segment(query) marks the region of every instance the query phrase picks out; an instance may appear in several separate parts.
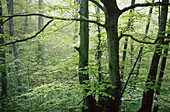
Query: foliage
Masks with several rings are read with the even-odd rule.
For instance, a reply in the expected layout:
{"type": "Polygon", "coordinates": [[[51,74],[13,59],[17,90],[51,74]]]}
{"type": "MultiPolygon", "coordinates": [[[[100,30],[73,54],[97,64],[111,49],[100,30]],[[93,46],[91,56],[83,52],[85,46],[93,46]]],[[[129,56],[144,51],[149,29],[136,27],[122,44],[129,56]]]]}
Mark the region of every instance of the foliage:
{"type": "MultiPolygon", "coordinates": [[[[108,70],[108,55],[107,51],[108,49],[105,29],[101,28],[101,43],[99,51],[102,51],[101,62],[101,71],[98,70],[98,61],[96,55],[98,51],[97,48],[99,41],[98,39],[97,26],[93,24],[90,24],[90,42],[89,59],[88,72],[90,77],[90,81],[85,81],[86,85],[79,85],[78,72],[78,52],[73,48],[79,46],[79,36],[74,39],[72,38],[79,33],[74,31],[76,30],[80,22],[64,21],[58,21],[56,20],[45,29],[37,38],[21,43],[17,43],[19,57],[17,60],[20,66],[20,75],[22,76],[22,80],[24,91],[22,92],[18,92],[18,77],[15,70],[15,59],[13,55],[11,46],[6,46],[6,64],[8,72],[8,93],[9,101],[6,108],[8,112],[41,112],[45,111],[52,112],[68,112],[70,109],[77,108],[73,111],[80,112],[83,105],[80,101],[87,95],[94,95],[97,102],[100,96],[114,98],[108,94],[108,88],[116,88],[111,85],[108,79],[109,75],[108,70]],[[38,61],[38,47],[37,40],[43,44],[43,58],[38,61]],[[102,73],[102,81],[98,82],[98,73],[102,73]],[[85,95],[83,89],[87,89],[88,91],[85,95]]],[[[122,98],[121,112],[136,112],[141,106],[142,94],[150,65],[155,46],[151,45],[140,44],[130,39],[127,51],[123,49],[125,38],[120,39],[119,56],[120,54],[120,69],[123,65],[125,66],[124,79],[122,79],[122,87],[123,87],[127,79],[139,52],[140,47],[144,48],[142,55],[142,61],[138,63],[140,66],[140,73],[136,75],[136,68],[128,86],[122,98]],[[122,57],[123,51],[127,52],[126,62],[121,61],[122,57]],[[130,49],[132,42],[134,47],[133,51],[130,49]],[[131,63],[131,55],[133,59],[131,63]],[[133,89],[135,85],[136,89],[133,89]]],[[[119,21],[119,31],[125,33],[129,34],[140,40],[150,41],[153,42],[156,37],[158,28],[157,18],[158,14],[156,7],[153,16],[151,19],[151,28],[149,32],[148,38],[145,38],[144,30],[147,22],[148,14],[145,12],[149,10],[138,8],[134,13],[132,23],[133,21],[133,26],[127,31],[128,18],[133,16],[128,13],[123,13],[119,21]]],[[[43,3],[43,9],[45,15],[53,15],[61,17],[75,17],[78,13],[75,9],[79,6],[75,6],[73,0],[70,1],[66,0],[51,0],[43,3]]],[[[19,17],[14,20],[14,24],[15,38],[21,39],[28,37],[38,31],[38,17],[28,17],[28,26],[25,25],[24,17],[19,17]],[[25,26],[27,28],[27,34],[24,30],[25,26]]],[[[169,110],[169,78],[168,76],[169,72],[168,63],[166,68],[162,87],[160,91],[159,101],[153,103],[158,103],[160,106],[160,111],[165,112],[169,110]]],[[[25,0],[21,1],[14,0],[14,9],[15,14],[32,13],[38,12],[38,1],[25,0]]],[[[96,20],[95,5],[90,3],[90,20],[96,20]]],[[[9,34],[8,24],[4,24],[4,29],[5,35],[9,34]]],[[[100,22],[104,23],[105,18],[103,13],[100,13],[100,22]]],[[[119,3],[119,7],[126,5],[129,1],[119,3]]],[[[14,40],[14,38],[7,37],[5,41],[14,40]]],[[[8,12],[3,5],[4,15],[8,12]]],[[[2,4],[7,4],[4,0],[2,4]]],[[[44,23],[48,20],[44,18],[44,23]]],[[[151,88],[156,88],[152,86],[151,88]]],[[[168,28],[167,32],[169,32],[168,28]]]]}

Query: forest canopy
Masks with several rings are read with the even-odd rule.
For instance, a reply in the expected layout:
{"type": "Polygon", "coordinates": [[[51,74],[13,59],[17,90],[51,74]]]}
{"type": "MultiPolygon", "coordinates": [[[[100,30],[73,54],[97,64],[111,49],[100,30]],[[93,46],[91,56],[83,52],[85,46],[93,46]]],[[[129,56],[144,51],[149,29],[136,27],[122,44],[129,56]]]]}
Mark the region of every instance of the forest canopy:
{"type": "Polygon", "coordinates": [[[68,0],[0,0],[0,80],[1,84],[0,95],[0,111],[5,112],[41,112],[45,111],[50,112],[167,112],[170,108],[170,101],[169,103],[170,92],[169,83],[170,79],[168,76],[170,73],[168,52],[170,39],[170,4],[169,0],[68,0]]]}

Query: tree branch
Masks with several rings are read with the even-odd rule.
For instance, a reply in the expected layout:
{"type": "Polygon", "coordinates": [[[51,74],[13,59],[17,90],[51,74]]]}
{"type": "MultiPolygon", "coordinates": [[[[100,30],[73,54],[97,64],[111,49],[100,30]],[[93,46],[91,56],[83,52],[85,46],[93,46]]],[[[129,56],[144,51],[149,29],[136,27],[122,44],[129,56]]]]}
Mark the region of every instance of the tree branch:
{"type": "MultiPolygon", "coordinates": [[[[119,41],[122,37],[126,36],[129,37],[133,40],[140,43],[149,44],[156,44],[159,39],[162,38],[168,38],[169,40],[170,37],[169,36],[165,36],[159,37],[153,42],[147,42],[139,40],[133,37],[132,35],[128,34],[122,34],[122,32],[120,36],[119,37],[119,41]]],[[[168,42],[167,40],[166,43],[168,42]]]]}
{"type": "Polygon", "coordinates": [[[15,40],[15,41],[2,44],[0,44],[0,46],[4,46],[12,44],[19,42],[23,42],[34,38],[44,30],[53,20],[51,20],[45,24],[43,28],[40,29],[42,30],[40,30],[34,35],[30,37],[28,37],[24,39],[19,40],[15,40]]]}
{"type": "Polygon", "coordinates": [[[98,6],[104,13],[105,11],[105,10],[103,6],[101,4],[94,0],[88,0],[98,6]]]}
{"type": "Polygon", "coordinates": [[[158,2],[154,3],[149,3],[139,4],[135,4],[128,7],[126,7],[120,11],[122,12],[122,13],[131,9],[133,9],[137,7],[142,7],[153,6],[166,5],[170,5],[170,3],[167,3],[158,2]]]}
{"type": "Polygon", "coordinates": [[[79,52],[80,54],[80,48],[78,47],[73,47],[79,52]]]}
{"type": "Polygon", "coordinates": [[[106,27],[104,25],[96,21],[86,19],[82,18],[84,19],[76,18],[65,18],[61,17],[49,16],[41,14],[20,14],[22,15],[18,15],[6,16],[0,16],[0,17],[9,18],[5,20],[1,25],[2,25],[14,17],[19,17],[32,16],[39,16],[54,20],[59,20],[72,21],[83,21],[91,23],[94,23],[102,27],[106,27]]]}
{"type": "Polygon", "coordinates": [[[140,58],[142,53],[143,47],[141,47],[139,52],[138,55],[138,56],[134,64],[132,70],[131,68],[131,72],[130,72],[126,82],[120,96],[119,99],[121,99],[125,91],[131,76],[132,75],[135,68],[139,59],[140,58]]]}
{"type": "MultiPolygon", "coordinates": [[[[85,96],[82,100],[78,102],[77,106],[81,104],[88,96],[85,96]]],[[[68,112],[72,112],[77,108],[75,107],[69,110],[71,111],[68,112]]]]}

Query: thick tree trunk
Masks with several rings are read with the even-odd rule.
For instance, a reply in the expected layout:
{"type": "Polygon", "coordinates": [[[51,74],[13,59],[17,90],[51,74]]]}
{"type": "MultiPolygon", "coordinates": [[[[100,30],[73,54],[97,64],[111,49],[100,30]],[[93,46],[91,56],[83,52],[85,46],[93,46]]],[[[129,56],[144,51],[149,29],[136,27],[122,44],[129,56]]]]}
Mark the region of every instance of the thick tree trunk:
{"type": "MultiPolygon", "coordinates": [[[[1,83],[1,96],[0,96],[1,110],[3,112],[5,109],[5,107],[7,99],[7,77],[6,68],[5,63],[6,65],[5,56],[6,58],[5,53],[4,47],[0,47],[0,60],[1,66],[0,64],[1,68],[0,66],[1,70],[0,68],[1,78],[0,77],[1,81],[0,79],[1,83]]],[[[3,28],[4,27],[0,26],[0,35],[1,33],[0,40],[0,44],[3,44],[4,42],[4,40],[3,33],[4,35],[3,28]]],[[[2,16],[2,7],[0,7],[0,16],[2,16]]],[[[3,21],[1,17],[0,22],[1,25],[3,21]]],[[[1,4],[1,0],[0,1],[0,6],[2,6],[1,4]]]]}
{"type": "Polygon", "coordinates": [[[105,22],[106,27],[107,37],[108,44],[109,62],[109,76],[111,85],[115,88],[109,88],[109,94],[115,99],[111,98],[108,98],[106,105],[104,109],[104,112],[117,112],[119,111],[120,97],[119,99],[121,92],[121,84],[120,80],[119,65],[119,46],[118,29],[118,19],[120,15],[120,11],[118,7],[117,6],[116,0],[101,0],[104,5],[104,6],[106,10],[105,14],[106,18],[106,24],[105,22]]]}
{"type": "MultiPolygon", "coordinates": [[[[167,18],[168,6],[162,6],[161,11],[160,21],[159,25],[158,38],[160,38],[157,44],[160,44],[156,46],[154,54],[152,59],[152,63],[151,64],[149,73],[146,81],[146,86],[145,84],[147,91],[144,91],[143,96],[142,102],[142,106],[138,112],[151,112],[152,110],[153,98],[154,92],[154,88],[153,88],[155,85],[156,76],[159,62],[161,53],[162,53],[162,47],[159,45],[163,43],[164,39],[165,38],[161,37],[165,35],[164,30],[165,32],[167,18]]],[[[168,3],[169,0],[163,0],[163,3],[168,3]]]]}
{"type": "Polygon", "coordinates": [[[119,41],[117,31],[117,27],[118,17],[114,17],[116,18],[107,18],[109,19],[108,24],[111,24],[106,28],[107,34],[107,38],[109,50],[109,76],[111,84],[116,88],[112,89],[110,87],[109,94],[111,94],[114,98],[114,100],[109,98],[109,99],[108,103],[106,107],[107,111],[105,112],[118,112],[119,104],[119,98],[121,91],[121,86],[119,70],[119,51],[118,53],[119,47],[119,41]]]}
{"type": "MultiPolygon", "coordinates": [[[[88,22],[85,22],[81,21],[80,24],[80,45],[78,49],[77,49],[79,52],[79,78],[80,84],[85,84],[85,82],[83,81],[89,80],[88,67],[88,58],[89,42],[89,26],[88,22]]],[[[96,111],[96,107],[95,104],[96,103],[94,97],[91,95],[89,95],[84,101],[84,105],[88,107],[88,109],[84,108],[82,108],[82,111],[85,112],[94,112],[96,111]]],[[[80,14],[81,18],[88,18],[88,0],[80,0],[80,14]]],[[[88,92],[87,88],[86,90],[85,88],[85,92],[88,92]]]]}
{"type": "MultiPolygon", "coordinates": [[[[12,43],[14,57],[15,59],[15,63],[16,73],[18,76],[18,84],[19,88],[18,91],[21,92],[22,90],[22,85],[21,76],[19,70],[19,62],[17,61],[18,57],[18,55],[17,46],[15,42],[13,45],[12,43]]],[[[8,13],[9,15],[13,15],[13,0],[7,0],[8,13]]],[[[10,35],[10,36],[14,38],[14,34],[13,23],[13,18],[9,20],[10,35]]]]}

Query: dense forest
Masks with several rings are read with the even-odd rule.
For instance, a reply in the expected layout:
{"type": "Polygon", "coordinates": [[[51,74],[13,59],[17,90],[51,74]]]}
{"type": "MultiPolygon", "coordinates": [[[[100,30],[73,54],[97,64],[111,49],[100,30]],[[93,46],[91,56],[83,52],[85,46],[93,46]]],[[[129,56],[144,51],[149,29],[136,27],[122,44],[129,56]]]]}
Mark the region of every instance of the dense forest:
{"type": "Polygon", "coordinates": [[[3,112],[169,112],[170,108],[170,77],[167,76],[170,74],[170,63],[168,54],[170,38],[170,8],[170,4],[169,0],[0,0],[0,82],[1,87],[0,92],[0,111],[3,112]]]}

